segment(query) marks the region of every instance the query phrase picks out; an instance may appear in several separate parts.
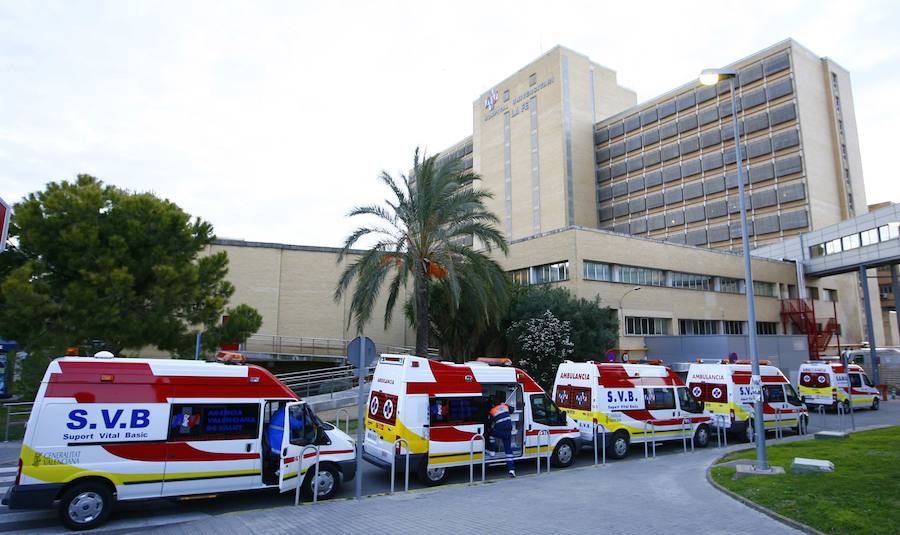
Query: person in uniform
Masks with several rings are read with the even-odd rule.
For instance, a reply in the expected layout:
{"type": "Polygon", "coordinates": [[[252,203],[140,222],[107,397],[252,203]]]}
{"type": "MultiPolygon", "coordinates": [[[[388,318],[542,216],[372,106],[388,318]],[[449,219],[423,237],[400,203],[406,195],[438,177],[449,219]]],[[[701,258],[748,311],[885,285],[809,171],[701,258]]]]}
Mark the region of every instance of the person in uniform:
{"type": "Polygon", "coordinates": [[[514,466],[511,442],[512,438],[512,421],[510,408],[505,402],[505,398],[503,392],[497,392],[494,397],[494,405],[490,411],[490,421],[491,427],[490,436],[501,441],[503,446],[506,457],[506,465],[510,477],[516,477],[514,466]]]}

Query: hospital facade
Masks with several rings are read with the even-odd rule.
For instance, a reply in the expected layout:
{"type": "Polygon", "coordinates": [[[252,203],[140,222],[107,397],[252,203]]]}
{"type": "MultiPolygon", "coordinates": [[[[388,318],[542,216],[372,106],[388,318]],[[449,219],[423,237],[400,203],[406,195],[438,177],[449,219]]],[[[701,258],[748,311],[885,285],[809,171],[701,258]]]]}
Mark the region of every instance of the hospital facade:
{"type": "MultiPolygon", "coordinates": [[[[440,153],[442,158],[456,158],[481,177],[476,185],[494,194],[488,202],[510,244],[510,254],[495,257],[518,284],[557,284],[616,310],[620,318],[620,349],[644,352],[653,336],[741,336],[753,329],[762,336],[808,336],[784,311],[786,301],[802,299],[817,312],[821,329],[835,320],[827,351],[863,343],[866,330],[860,310],[860,282],[855,275],[799,279],[795,262],[753,258],[758,325],[747,325],[734,143],[729,85],[703,86],[694,80],[639,104],[634,90],[619,85],[616,72],[575,51],[558,45],[477,96],[472,104],[472,130],[440,153]]],[[[735,81],[752,248],[770,243],[867,212],[850,74],[830,58],[817,56],[790,38],[728,65],[739,73],[735,81]]],[[[229,252],[230,278],[237,288],[233,301],[254,305],[264,316],[260,335],[348,339],[357,334],[346,324],[346,304],[331,297],[342,267],[336,263],[338,249],[220,240],[210,250],[229,252]]],[[[398,311],[389,329],[374,321],[365,333],[385,345],[413,346],[415,336],[398,311]]],[[[880,307],[875,325],[877,344],[884,340],[880,307]]],[[[871,292],[879,291],[872,269],[871,292]]]]}

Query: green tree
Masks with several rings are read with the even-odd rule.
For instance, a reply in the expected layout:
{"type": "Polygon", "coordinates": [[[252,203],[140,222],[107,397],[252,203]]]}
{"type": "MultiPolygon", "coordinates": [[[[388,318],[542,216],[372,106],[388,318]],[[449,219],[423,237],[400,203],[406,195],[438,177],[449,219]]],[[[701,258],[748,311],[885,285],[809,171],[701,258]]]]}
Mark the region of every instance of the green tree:
{"type": "Polygon", "coordinates": [[[571,329],[570,322],[561,320],[549,310],[545,310],[542,314],[537,317],[520,320],[512,323],[506,333],[509,338],[513,348],[513,352],[517,357],[517,365],[525,371],[546,390],[551,390],[559,363],[568,358],[572,354],[574,345],[571,339],[571,329]]]}
{"type": "MultiPolygon", "coordinates": [[[[567,289],[548,285],[518,286],[513,297],[506,325],[511,325],[516,322],[540,317],[548,310],[561,320],[568,322],[571,329],[570,339],[574,345],[570,359],[579,361],[592,360],[601,360],[606,350],[617,346],[618,334],[618,321],[616,312],[608,307],[601,307],[599,296],[593,299],[575,298],[567,289]]],[[[508,348],[514,356],[515,346],[507,336],[508,348]]]]}
{"type": "Polygon", "coordinates": [[[210,351],[214,351],[226,344],[238,344],[244,342],[252,335],[258,331],[262,324],[262,315],[254,308],[245,304],[240,304],[235,307],[226,309],[225,314],[229,317],[227,322],[218,324],[209,328],[203,333],[202,342],[205,348],[210,351]]]}
{"type": "MultiPolygon", "coordinates": [[[[428,303],[430,315],[430,336],[437,341],[437,346],[442,357],[462,363],[476,355],[493,354],[503,349],[502,323],[508,313],[511,294],[511,283],[500,265],[488,258],[475,265],[465,261],[459,268],[460,292],[458,302],[454,307],[452,292],[446,280],[430,281],[428,291],[428,303]]],[[[414,320],[415,303],[410,299],[406,306],[406,314],[411,324],[414,320]]]]}
{"type": "MultiPolygon", "coordinates": [[[[354,282],[348,321],[355,321],[358,332],[369,321],[376,301],[387,279],[391,274],[384,317],[385,327],[390,324],[400,288],[412,283],[416,337],[416,354],[427,355],[430,326],[428,284],[430,280],[446,280],[449,301],[454,308],[458,306],[461,294],[460,269],[464,263],[479,264],[485,261],[485,254],[468,245],[474,237],[489,253],[495,247],[507,252],[507,244],[495,225],[499,222],[496,216],[485,208],[484,203],[492,194],[473,185],[479,175],[464,171],[458,159],[438,160],[437,156],[421,157],[418,148],[414,155],[412,173],[397,180],[385,171],[378,177],[391,190],[392,196],[383,203],[357,207],[350,211],[349,217],[370,216],[375,222],[355,229],[346,239],[337,262],[342,261],[362,238],[375,241],[361,256],[344,269],[335,291],[335,301],[340,300],[354,282]]],[[[475,280],[474,283],[487,287],[489,280],[475,280]]]]}
{"type": "MultiPolygon", "coordinates": [[[[193,326],[215,327],[234,289],[226,279],[228,260],[225,252],[199,256],[213,238],[212,225],[198,218],[193,219],[171,201],[160,199],[150,193],[136,193],[109,186],[88,175],[79,175],[75,181],[50,182],[45,190],[31,194],[14,206],[11,233],[15,249],[0,255],[7,258],[0,262],[0,336],[17,341],[27,352],[58,352],[69,346],[97,349],[96,341],[117,354],[125,348],[138,348],[149,345],[178,354],[193,354],[193,326]]],[[[250,330],[242,319],[241,336],[250,330]]]]}

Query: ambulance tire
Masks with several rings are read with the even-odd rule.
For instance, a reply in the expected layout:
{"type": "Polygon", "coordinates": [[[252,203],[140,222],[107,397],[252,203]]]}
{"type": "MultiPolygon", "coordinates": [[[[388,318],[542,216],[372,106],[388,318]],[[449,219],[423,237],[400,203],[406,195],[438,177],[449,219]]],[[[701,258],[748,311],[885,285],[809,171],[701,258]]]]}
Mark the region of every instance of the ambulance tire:
{"type": "Polygon", "coordinates": [[[879,396],[874,396],[873,399],[871,407],[872,410],[879,410],[880,403],[879,396]]]}
{"type": "Polygon", "coordinates": [[[99,481],[91,480],[72,485],[61,495],[58,512],[61,521],[69,530],[78,531],[93,529],[103,524],[112,512],[115,500],[109,486],[99,481]]]}
{"type": "Polygon", "coordinates": [[[426,457],[419,466],[417,477],[425,486],[438,486],[444,484],[448,478],[448,470],[445,468],[436,468],[428,469],[428,462],[426,457]]]}
{"type": "Polygon", "coordinates": [[[694,442],[695,446],[701,448],[705,448],[709,444],[710,438],[710,430],[709,426],[705,424],[701,424],[695,432],[694,438],[694,442]]]}
{"type": "Polygon", "coordinates": [[[562,439],[557,445],[554,450],[551,458],[551,462],[554,467],[565,468],[571,466],[574,462],[576,450],[574,442],[569,439],[562,439]]]}
{"type": "Polygon", "coordinates": [[[612,436],[610,440],[609,449],[611,457],[615,459],[622,459],[628,456],[630,441],[628,433],[623,430],[617,430],[612,436]]]}
{"type": "MultiPolygon", "coordinates": [[[[341,481],[341,477],[338,469],[330,463],[320,463],[319,470],[319,485],[324,485],[319,490],[318,500],[324,500],[331,499],[337,492],[340,486],[341,481]]],[[[308,471],[301,489],[301,494],[307,499],[311,500],[313,496],[312,482],[313,470],[308,471]]]]}

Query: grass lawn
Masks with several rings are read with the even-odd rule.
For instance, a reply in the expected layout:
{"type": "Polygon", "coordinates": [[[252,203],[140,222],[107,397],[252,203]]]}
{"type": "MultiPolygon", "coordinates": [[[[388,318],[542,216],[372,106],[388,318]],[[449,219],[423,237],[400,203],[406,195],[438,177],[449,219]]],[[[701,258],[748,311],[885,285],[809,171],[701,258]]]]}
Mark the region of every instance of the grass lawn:
{"type": "MultiPolygon", "coordinates": [[[[712,476],[715,481],[730,490],[783,515],[827,533],[894,534],[900,530],[900,425],[889,428],[851,434],[847,440],[809,440],[768,447],[768,458],[770,465],[783,467],[787,473],[782,476],[759,476],[733,480],[735,467],[713,467],[712,476]],[[835,463],[834,473],[794,475],[790,473],[790,464],[795,457],[826,459],[835,463]]],[[[738,459],[755,459],[755,450],[745,450],[728,455],[722,462],[738,459]]]]}

